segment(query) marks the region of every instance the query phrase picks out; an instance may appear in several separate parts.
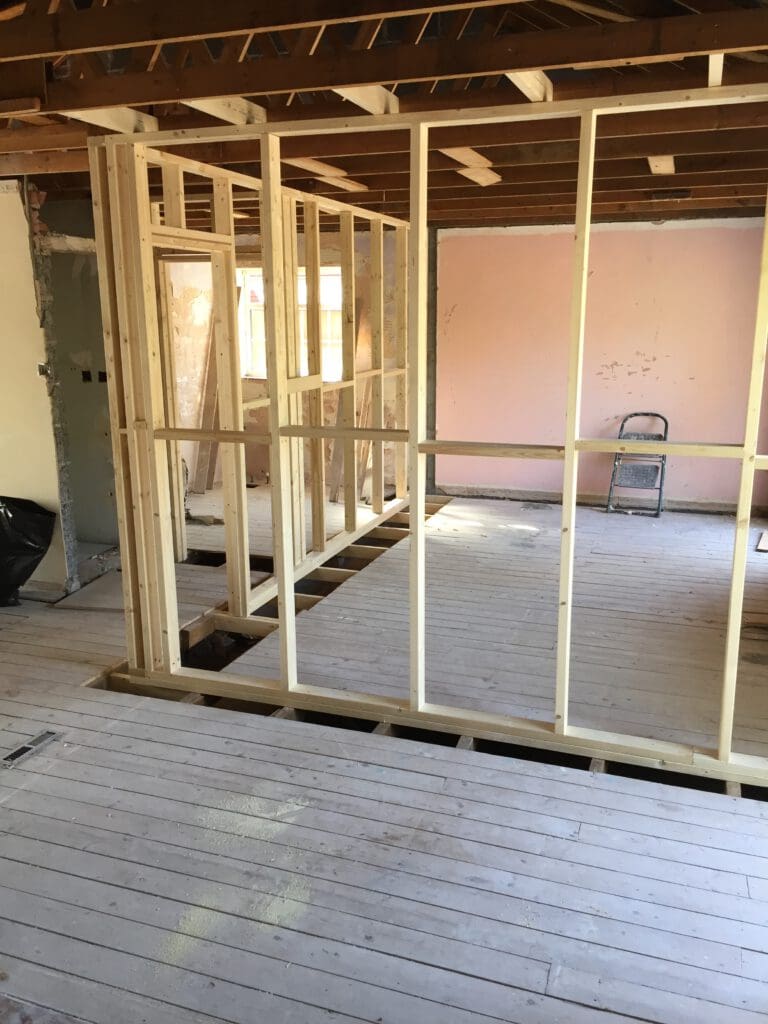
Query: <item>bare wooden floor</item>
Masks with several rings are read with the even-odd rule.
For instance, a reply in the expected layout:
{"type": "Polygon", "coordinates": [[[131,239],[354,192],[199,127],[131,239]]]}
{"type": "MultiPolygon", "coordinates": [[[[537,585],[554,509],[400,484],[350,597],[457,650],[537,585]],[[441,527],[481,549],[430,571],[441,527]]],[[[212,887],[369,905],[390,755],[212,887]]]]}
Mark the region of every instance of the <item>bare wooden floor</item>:
{"type": "MultiPolygon", "coordinates": [[[[717,729],[734,524],[732,517],[668,512],[661,519],[608,515],[596,508],[578,509],[571,698],[572,723],[712,748],[717,729]]],[[[559,506],[455,498],[427,522],[427,699],[436,703],[547,720],[553,717],[560,512],[559,506]]],[[[297,620],[300,681],[404,698],[408,694],[408,543],[405,539],[297,620]]],[[[768,755],[768,555],[753,551],[761,526],[756,522],[750,544],[749,566],[735,732],[735,750],[768,755]]],[[[277,677],[280,639],[274,633],[229,666],[229,672],[277,677]]]]}
{"type": "Polygon", "coordinates": [[[35,1020],[64,1023],[58,1014],[101,1024],[267,1024],[363,1021],[382,1024],[466,1024],[497,1020],[522,1024],[682,1024],[756,1024],[768,1015],[768,804],[386,737],[76,686],[121,646],[119,615],[27,607],[0,613],[0,745],[4,752],[43,729],[57,730],[61,737],[15,768],[0,770],[0,1013],[14,1014],[18,999],[35,1020]],[[23,636],[55,630],[57,645],[27,654],[23,636]]]}
{"type": "MultiPolygon", "coordinates": [[[[183,563],[175,566],[177,603],[179,623],[181,628],[227,600],[226,567],[189,564],[183,563]]],[[[119,572],[112,570],[55,604],[56,610],[76,610],[88,612],[123,612],[122,583],[119,572]]],[[[251,572],[251,587],[269,578],[269,573],[251,572]]]]}

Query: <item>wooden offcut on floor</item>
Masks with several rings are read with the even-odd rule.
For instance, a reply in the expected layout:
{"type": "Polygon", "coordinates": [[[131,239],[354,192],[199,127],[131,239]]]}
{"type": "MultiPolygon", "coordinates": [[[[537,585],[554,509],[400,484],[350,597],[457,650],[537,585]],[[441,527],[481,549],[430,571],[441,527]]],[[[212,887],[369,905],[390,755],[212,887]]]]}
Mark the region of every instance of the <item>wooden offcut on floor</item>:
{"type": "MultiPolygon", "coordinates": [[[[659,519],[608,514],[597,508],[578,508],[577,517],[570,717],[572,724],[713,748],[717,731],[734,526],[733,516],[666,513],[659,519]]],[[[552,721],[554,700],[560,507],[522,502],[455,498],[427,522],[427,700],[433,703],[552,721]]],[[[300,682],[404,698],[408,696],[408,539],[399,543],[301,617],[296,622],[300,682]]],[[[750,547],[743,633],[733,749],[744,753],[768,755],[768,557],[750,547]]],[[[279,636],[275,632],[228,667],[229,672],[272,678],[279,676],[279,636]]],[[[757,520],[753,528],[755,542],[765,524],[757,520]]]]}
{"type": "Polygon", "coordinates": [[[43,1021],[71,1018],[103,1024],[305,1024],[362,1021],[383,1024],[625,1024],[636,1023],[757,1024],[768,1012],[768,804],[411,741],[77,686],[120,644],[118,615],[26,607],[0,615],[0,746],[4,752],[42,730],[56,730],[60,738],[0,776],[0,1007],[20,1001],[43,1021]],[[34,657],[17,637],[55,627],[59,645],[34,657]]]}

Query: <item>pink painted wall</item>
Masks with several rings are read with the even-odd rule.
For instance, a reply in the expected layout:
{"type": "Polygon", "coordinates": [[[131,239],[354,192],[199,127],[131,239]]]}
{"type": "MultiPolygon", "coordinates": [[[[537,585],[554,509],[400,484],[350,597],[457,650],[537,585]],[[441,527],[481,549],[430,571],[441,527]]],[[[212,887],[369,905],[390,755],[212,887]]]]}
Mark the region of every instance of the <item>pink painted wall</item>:
{"type": "MultiPolygon", "coordinates": [[[[656,409],[669,416],[671,441],[741,442],[754,318],[762,221],[734,225],[598,227],[593,231],[589,276],[581,436],[615,438],[621,416],[636,409],[656,409]]],[[[437,436],[442,439],[558,443],[564,436],[573,235],[544,228],[537,232],[442,233],[438,247],[437,357],[437,436]]],[[[436,483],[507,489],[561,491],[563,470],[559,462],[442,457],[437,458],[436,483]]],[[[668,463],[667,494],[672,499],[722,502],[736,499],[737,468],[722,460],[674,458],[668,463]]],[[[583,493],[605,494],[610,477],[611,456],[582,455],[578,489],[583,493]]],[[[762,452],[768,452],[768,417],[764,417],[762,452]]],[[[764,503],[767,482],[763,480],[755,498],[764,503]]]]}

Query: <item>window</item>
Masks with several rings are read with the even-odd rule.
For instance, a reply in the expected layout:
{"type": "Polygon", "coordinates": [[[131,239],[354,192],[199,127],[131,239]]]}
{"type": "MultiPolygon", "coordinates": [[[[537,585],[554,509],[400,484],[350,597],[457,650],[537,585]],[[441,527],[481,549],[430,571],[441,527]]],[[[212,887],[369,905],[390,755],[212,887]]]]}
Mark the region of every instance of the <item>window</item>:
{"type": "MultiPolygon", "coordinates": [[[[241,376],[263,379],[267,378],[266,354],[265,303],[263,271],[259,268],[237,270],[237,283],[240,288],[239,317],[241,376]]],[[[320,278],[320,325],[323,380],[331,382],[342,380],[342,291],[341,268],[337,266],[321,267],[320,278]]],[[[299,316],[300,346],[299,375],[308,375],[307,312],[307,288],[305,268],[299,268],[297,287],[299,316]]]]}

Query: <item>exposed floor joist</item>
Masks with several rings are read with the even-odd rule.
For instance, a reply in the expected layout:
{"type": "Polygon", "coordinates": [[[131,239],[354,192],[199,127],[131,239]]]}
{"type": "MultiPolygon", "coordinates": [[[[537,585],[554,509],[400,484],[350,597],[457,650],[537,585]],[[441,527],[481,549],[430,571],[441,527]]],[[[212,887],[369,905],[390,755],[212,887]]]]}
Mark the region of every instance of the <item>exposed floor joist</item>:
{"type": "MultiPolygon", "coordinates": [[[[0,62],[27,58],[51,58],[68,54],[147,46],[160,42],[167,43],[261,33],[299,30],[303,28],[393,17],[459,10],[467,7],[467,0],[431,0],[427,3],[416,0],[365,0],[356,4],[352,14],[348,0],[294,0],[279,5],[254,3],[249,0],[219,0],[214,4],[192,4],[185,0],[139,0],[129,6],[95,6],[87,10],[73,10],[65,6],[50,15],[37,11],[25,16],[22,3],[12,8],[15,17],[5,25],[0,42],[0,62]]],[[[471,0],[470,6],[480,9],[507,5],[516,0],[471,0]]]]}
{"type": "Polygon", "coordinates": [[[240,96],[232,96],[207,99],[199,99],[186,101],[185,105],[224,122],[236,125],[254,124],[265,121],[267,117],[267,112],[264,108],[240,96]]]}
{"type": "Polygon", "coordinates": [[[159,127],[159,122],[157,118],[149,114],[127,107],[108,107],[103,109],[71,110],[66,111],[67,117],[100,127],[113,132],[129,134],[137,132],[144,132],[157,131],[159,127]]]}
{"type": "MultiPolygon", "coordinates": [[[[207,125],[205,118],[234,125],[307,117],[331,117],[491,106],[516,102],[521,90],[532,102],[765,81],[768,67],[758,47],[768,47],[767,11],[739,7],[741,0],[718,0],[724,12],[686,13],[646,0],[624,0],[612,6],[575,0],[512,2],[418,4],[369,0],[344,18],[340,2],[291,4],[277,12],[238,0],[224,0],[212,13],[185,9],[174,1],[159,9],[156,0],[137,0],[129,5],[60,8],[42,20],[37,7],[21,4],[8,15],[0,45],[0,111],[16,110],[16,119],[0,132],[0,176],[34,174],[49,195],[87,193],[87,131],[56,122],[69,113],[107,132],[159,127],[178,131],[207,125]],[[50,44],[70,48],[44,59],[46,30],[50,44]],[[141,11],[155,19],[142,24],[141,11]]],[[[768,103],[599,117],[596,192],[605,194],[598,217],[623,203],[626,215],[641,217],[668,199],[671,217],[722,209],[738,215],[748,211],[768,149],[758,129],[768,126],[768,103]],[[675,155],[674,194],[664,195],[647,159],[662,154],[675,155]]],[[[568,213],[558,198],[575,192],[577,118],[565,118],[528,123],[432,129],[429,162],[430,216],[455,217],[457,225],[492,214],[495,223],[538,215],[554,221],[568,213]],[[553,203],[526,202],[553,181],[553,203]],[[463,195],[447,195],[461,184],[463,195]]],[[[283,178],[295,187],[330,197],[342,190],[359,203],[404,213],[408,132],[361,132],[348,135],[282,139],[283,178]]],[[[219,165],[249,164],[247,173],[259,173],[253,147],[235,142],[198,147],[192,158],[219,165]]],[[[240,230],[259,226],[239,210],[240,230]]]]}
{"type": "Polygon", "coordinates": [[[553,100],[553,84],[551,80],[543,71],[532,70],[528,71],[508,72],[506,76],[531,102],[547,102],[553,100]]]}
{"type": "Polygon", "coordinates": [[[370,85],[368,86],[337,88],[333,90],[338,96],[371,114],[376,115],[398,113],[400,108],[398,98],[394,93],[380,85],[370,85]]]}
{"type": "MultiPolygon", "coordinates": [[[[205,64],[179,72],[156,68],[151,75],[135,72],[76,80],[65,79],[48,82],[44,111],[61,112],[94,106],[172,102],[224,95],[274,94],[376,84],[392,80],[394,67],[399,82],[413,82],[561,68],[621,67],[678,61],[690,56],[768,49],[768,10],[734,10],[726,18],[710,14],[685,16],[601,25],[598,33],[591,27],[517,33],[513,52],[505,35],[479,42],[472,38],[423,42],[419,45],[375,46],[368,50],[347,50],[343,59],[320,52],[311,57],[264,58],[242,63],[205,64]]],[[[7,67],[0,82],[0,99],[13,74],[7,67]]]]}

